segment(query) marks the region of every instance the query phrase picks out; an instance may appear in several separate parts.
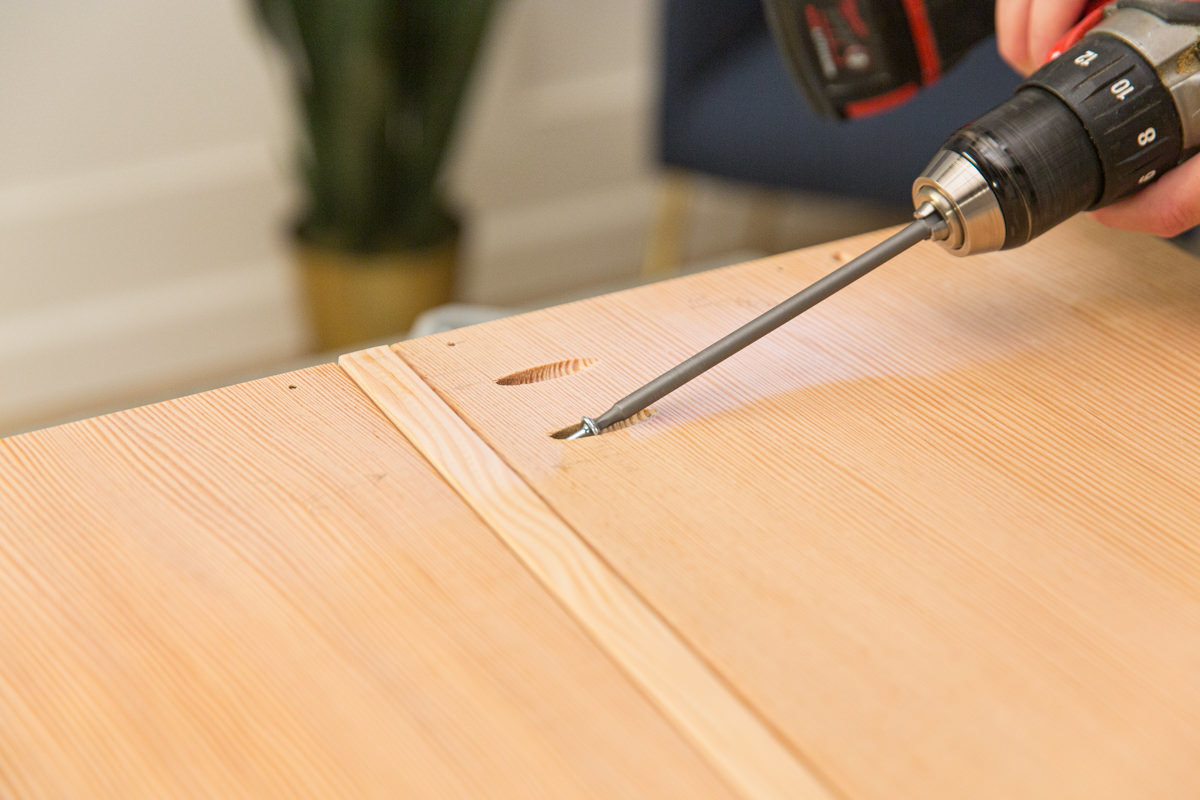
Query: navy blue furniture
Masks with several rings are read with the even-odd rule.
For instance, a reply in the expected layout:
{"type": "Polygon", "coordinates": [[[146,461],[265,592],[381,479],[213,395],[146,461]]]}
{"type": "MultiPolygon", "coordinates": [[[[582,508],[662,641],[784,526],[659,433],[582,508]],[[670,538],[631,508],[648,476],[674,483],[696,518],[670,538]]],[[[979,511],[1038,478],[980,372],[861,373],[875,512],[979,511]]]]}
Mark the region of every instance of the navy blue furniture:
{"type": "Polygon", "coordinates": [[[815,115],[792,82],[770,37],[760,0],[665,0],[662,34],[664,38],[659,129],[660,158],[664,165],[759,185],[860,198],[909,208],[911,183],[942,142],[952,131],[1010,96],[1020,77],[1000,60],[993,41],[984,42],[938,83],[904,106],[875,117],[847,122],[828,121],[815,115]]]}

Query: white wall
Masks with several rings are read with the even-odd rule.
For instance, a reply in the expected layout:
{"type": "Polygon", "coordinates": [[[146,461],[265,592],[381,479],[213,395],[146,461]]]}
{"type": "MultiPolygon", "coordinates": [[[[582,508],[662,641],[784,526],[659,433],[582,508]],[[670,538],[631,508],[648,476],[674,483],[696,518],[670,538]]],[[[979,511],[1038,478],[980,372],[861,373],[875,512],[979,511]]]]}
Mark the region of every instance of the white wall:
{"type": "Polygon", "coordinates": [[[658,3],[643,0],[515,0],[506,4],[483,56],[473,102],[463,128],[451,183],[470,219],[467,246],[468,262],[459,287],[463,300],[500,304],[519,302],[634,273],[638,266],[655,199],[655,170],[650,155],[658,3]]]}
{"type": "Polygon", "coordinates": [[[271,363],[303,351],[304,339],[279,228],[288,206],[286,100],[268,76],[261,44],[240,0],[104,0],[44,0],[6,4],[0,24],[0,337],[0,433],[39,420],[234,369],[271,363]]]}

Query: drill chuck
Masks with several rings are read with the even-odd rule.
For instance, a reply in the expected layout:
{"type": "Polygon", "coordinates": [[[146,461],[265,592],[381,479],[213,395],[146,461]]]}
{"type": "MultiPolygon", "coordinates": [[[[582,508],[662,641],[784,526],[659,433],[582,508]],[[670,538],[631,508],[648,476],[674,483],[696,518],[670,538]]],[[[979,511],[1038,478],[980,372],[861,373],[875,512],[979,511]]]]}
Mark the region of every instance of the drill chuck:
{"type": "Polygon", "coordinates": [[[1200,13],[1200,3],[1126,2],[1071,49],[1033,74],[1009,100],[960,129],[947,140],[913,186],[913,205],[932,204],[947,223],[940,244],[959,256],[1020,246],[1079,212],[1107,205],[1144,187],[1175,166],[1200,144],[1200,13]],[[1163,18],[1169,14],[1182,14],[1189,19],[1163,18]]]}
{"type": "Polygon", "coordinates": [[[1071,110],[1053,95],[1037,87],[1023,87],[1015,96],[952,135],[914,185],[914,204],[928,202],[944,214],[951,235],[941,243],[956,254],[965,255],[1020,246],[1098,200],[1103,178],[1097,154],[1081,122],[1071,110]],[[943,210],[948,207],[952,213],[948,217],[943,210]]]}

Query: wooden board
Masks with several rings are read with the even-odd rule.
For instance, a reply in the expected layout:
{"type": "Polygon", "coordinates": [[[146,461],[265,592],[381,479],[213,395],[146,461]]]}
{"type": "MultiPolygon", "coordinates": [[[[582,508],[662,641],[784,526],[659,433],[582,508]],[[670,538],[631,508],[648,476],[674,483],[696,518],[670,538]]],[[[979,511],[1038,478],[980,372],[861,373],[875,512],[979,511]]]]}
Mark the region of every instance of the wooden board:
{"type": "Polygon", "coordinates": [[[823,786],[778,740],[644,602],[491,450],[387,347],[345,355],[339,363],[374,399],[406,436],[523,561],[630,674],[743,796],[767,798],[830,798],[823,786]]]}
{"type": "Polygon", "coordinates": [[[730,796],[719,777],[334,365],[0,441],[0,755],[0,797],[665,797],[730,796]]]}
{"type": "Polygon", "coordinates": [[[547,435],[610,402],[828,271],[879,237],[871,236],[399,345],[395,350],[465,424],[776,728],[837,794],[849,797],[1179,797],[1200,795],[1200,771],[1194,767],[1200,723],[1200,431],[1194,409],[1200,375],[1200,264],[1164,243],[1116,234],[1081,218],[1019,251],[960,260],[922,245],[658,404],[653,416],[621,431],[568,444],[547,435]]]}

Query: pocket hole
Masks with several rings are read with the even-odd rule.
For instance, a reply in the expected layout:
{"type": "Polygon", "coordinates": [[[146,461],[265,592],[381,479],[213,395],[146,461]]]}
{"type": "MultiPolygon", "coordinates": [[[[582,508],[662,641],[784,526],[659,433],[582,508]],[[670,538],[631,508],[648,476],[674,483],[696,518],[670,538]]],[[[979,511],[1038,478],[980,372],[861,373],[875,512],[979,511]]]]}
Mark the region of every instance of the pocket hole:
{"type": "MultiPolygon", "coordinates": [[[[656,410],[652,408],[648,408],[638,412],[626,420],[616,423],[604,429],[600,434],[603,435],[633,426],[638,423],[648,419],[655,415],[656,410]]],[[[576,423],[559,430],[551,433],[550,437],[556,439],[566,439],[580,429],[582,423],[576,423]]]]}
{"type": "Polygon", "coordinates": [[[649,419],[656,414],[656,410],[652,408],[648,408],[640,411],[627,419],[606,428],[604,432],[612,432],[627,428],[649,419]]]}
{"type": "Polygon", "coordinates": [[[569,359],[566,360],[538,366],[512,373],[497,379],[495,383],[505,386],[525,385],[559,378],[585,370],[597,363],[595,359],[569,359]]]}
{"type": "Polygon", "coordinates": [[[564,440],[578,431],[582,427],[582,423],[575,423],[552,433],[551,432],[550,437],[555,439],[564,440]]]}

